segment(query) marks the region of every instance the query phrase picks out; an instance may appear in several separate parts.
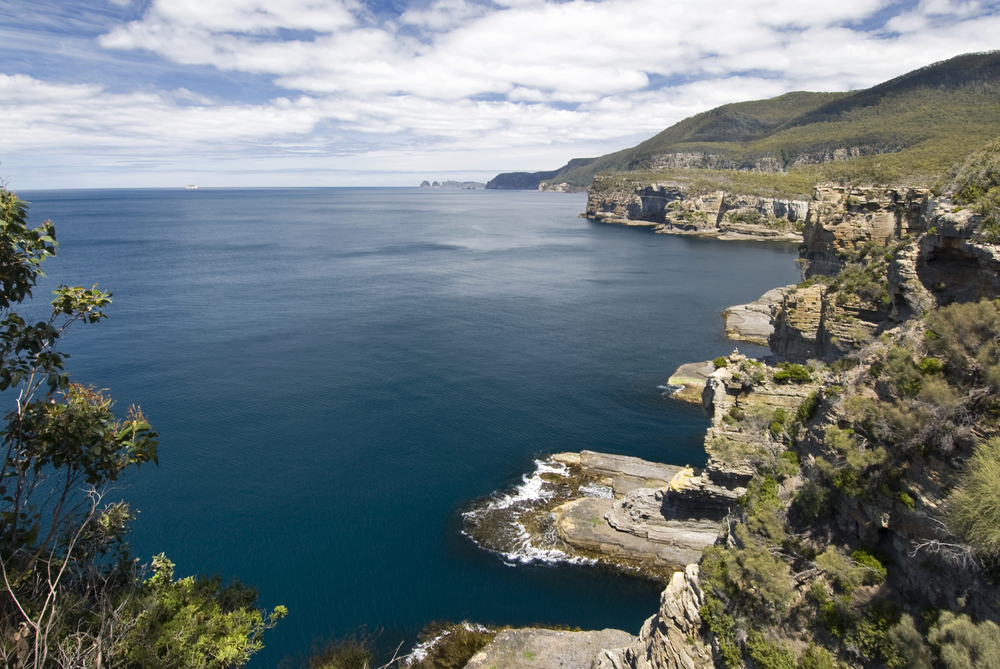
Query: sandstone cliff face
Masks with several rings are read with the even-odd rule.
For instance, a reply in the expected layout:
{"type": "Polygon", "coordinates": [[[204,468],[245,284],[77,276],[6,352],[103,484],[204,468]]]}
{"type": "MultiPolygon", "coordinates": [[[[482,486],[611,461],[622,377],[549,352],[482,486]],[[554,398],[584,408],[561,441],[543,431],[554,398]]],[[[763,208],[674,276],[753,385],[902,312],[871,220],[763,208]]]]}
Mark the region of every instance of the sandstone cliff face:
{"type": "Polygon", "coordinates": [[[730,364],[715,371],[706,382],[702,398],[703,407],[712,419],[712,426],[707,430],[705,442],[709,459],[704,476],[720,487],[745,486],[755,471],[748,463],[730,458],[726,459],[713,451],[712,442],[717,439],[753,444],[759,443],[762,434],[743,432],[738,425],[726,419],[734,410],[745,412],[755,407],[762,407],[772,410],[780,408],[793,413],[808,395],[819,387],[819,381],[802,384],[776,384],[770,376],[770,371],[758,362],[749,360],[735,351],[728,359],[730,364]]]}
{"type": "Polygon", "coordinates": [[[668,168],[679,169],[712,169],[766,172],[782,172],[790,166],[796,166],[837,162],[863,156],[898,151],[898,149],[890,149],[869,145],[856,145],[797,155],[789,166],[785,160],[769,155],[765,155],[737,160],[729,156],[704,152],[672,152],[655,155],[651,158],[649,167],[653,170],[668,168]]]}
{"type": "Polygon", "coordinates": [[[822,283],[788,292],[774,310],[773,324],[774,329],[768,340],[772,352],[782,360],[803,362],[809,360],[831,362],[859,347],[873,335],[890,317],[890,311],[870,308],[856,304],[838,304],[836,300],[827,299],[827,288],[822,283]]]}
{"type": "Polygon", "coordinates": [[[637,641],[625,648],[605,651],[598,666],[602,669],[706,669],[713,666],[713,655],[711,646],[702,638],[699,608],[705,603],[699,580],[699,569],[697,565],[690,565],[682,572],[676,572],[668,586],[662,594],[659,611],[648,619],[643,626],[637,641]]]}
{"type": "Polygon", "coordinates": [[[832,186],[817,187],[804,227],[801,263],[804,278],[833,277],[865,254],[884,253],[887,259],[886,280],[887,302],[882,304],[856,299],[843,293],[832,300],[825,286],[820,283],[788,292],[773,310],[773,331],[768,341],[773,353],[781,359],[799,362],[812,359],[830,362],[860,347],[869,338],[896,323],[944,304],[976,300],[1000,293],[1000,251],[994,246],[978,243],[974,237],[981,219],[971,211],[955,208],[949,199],[934,196],[926,189],[854,189],[832,186]]]}
{"type": "Polygon", "coordinates": [[[747,304],[733,306],[723,310],[722,315],[725,321],[725,328],[727,337],[734,340],[745,341],[761,345],[768,345],[768,339],[774,330],[773,321],[777,306],[782,303],[784,296],[795,289],[795,285],[790,285],[782,288],[775,288],[767,292],[759,299],[747,304]]]}
{"type": "Polygon", "coordinates": [[[708,234],[731,239],[763,238],[799,241],[809,210],[808,202],[747,196],[719,191],[698,194],[690,193],[683,185],[667,182],[650,184],[612,175],[595,177],[595,186],[588,191],[588,202],[584,216],[608,223],[650,226],[658,232],[671,233],[708,234]]]}
{"type": "Polygon", "coordinates": [[[926,189],[864,189],[835,186],[816,187],[811,205],[811,215],[806,222],[803,234],[806,249],[803,254],[805,278],[817,275],[835,276],[845,265],[845,256],[867,242],[873,242],[883,247],[887,246],[890,240],[898,239],[908,233],[921,231],[924,207],[930,192],[926,189]]]}

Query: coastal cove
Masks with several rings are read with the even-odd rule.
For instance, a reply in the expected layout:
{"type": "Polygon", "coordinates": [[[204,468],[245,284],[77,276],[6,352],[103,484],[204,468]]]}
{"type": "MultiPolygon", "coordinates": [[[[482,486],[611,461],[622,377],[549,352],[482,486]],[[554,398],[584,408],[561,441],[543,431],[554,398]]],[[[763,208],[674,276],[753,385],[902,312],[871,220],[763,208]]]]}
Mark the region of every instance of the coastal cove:
{"type": "Polygon", "coordinates": [[[584,194],[414,189],[332,189],[23,191],[33,222],[53,219],[61,246],[36,297],[62,283],[100,286],[115,293],[108,323],[78,329],[66,343],[76,380],[109,389],[121,404],[140,403],[162,437],[160,467],[145,467],[120,485],[121,494],[141,511],[130,541],[142,561],[162,551],[177,563],[177,573],[217,572],[260,588],[262,606],[287,605],[292,614],[270,633],[252,667],[275,667],[285,656],[305,653],[314,639],[342,635],[363,626],[382,629],[381,646],[411,645],[423,624],[440,618],[520,626],[541,623],[635,631],[657,606],[661,587],[583,566],[510,565],[461,536],[461,511],[470,501],[516,484],[540,455],[587,449],[679,465],[703,465],[701,441],[710,422],[698,408],[664,396],[660,387],[680,364],[740,351],[753,357],[767,349],[726,339],[720,310],[754,300],[769,289],[798,281],[794,243],[740,242],[662,235],[577,218],[587,199],[584,194]]]}

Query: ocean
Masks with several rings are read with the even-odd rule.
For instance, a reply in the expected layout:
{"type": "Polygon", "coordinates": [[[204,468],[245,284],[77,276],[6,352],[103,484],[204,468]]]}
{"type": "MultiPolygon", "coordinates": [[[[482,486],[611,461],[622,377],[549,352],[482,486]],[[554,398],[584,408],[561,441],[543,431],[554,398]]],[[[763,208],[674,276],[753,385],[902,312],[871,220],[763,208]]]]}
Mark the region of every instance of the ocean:
{"type": "Polygon", "coordinates": [[[291,615],[265,634],[265,648],[250,665],[269,668],[305,655],[313,642],[367,628],[385,649],[412,645],[423,624],[440,619],[520,626],[541,623],[596,629],[615,627],[635,633],[659,603],[657,586],[583,565],[517,561],[481,550],[461,533],[461,512],[472,500],[518,484],[540,454],[591,449],[677,464],[703,465],[702,437],[709,422],[698,407],[675,401],[660,388],[678,365],[739,351],[763,356],[764,348],[726,340],[720,310],[798,280],[795,245],[658,235],[646,229],[603,225],[577,216],[586,204],[582,194],[402,188],[21,191],[33,223],[52,218],[61,246],[35,296],[43,299],[58,283],[99,287],[115,293],[107,322],[78,326],[63,343],[73,380],[111,390],[120,413],[138,403],[161,435],[160,466],[147,465],[120,481],[114,493],[140,511],[130,536],[133,555],[145,561],[161,551],[177,564],[176,574],[215,573],[258,587],[261,607],[288,606],[291,615]]]}

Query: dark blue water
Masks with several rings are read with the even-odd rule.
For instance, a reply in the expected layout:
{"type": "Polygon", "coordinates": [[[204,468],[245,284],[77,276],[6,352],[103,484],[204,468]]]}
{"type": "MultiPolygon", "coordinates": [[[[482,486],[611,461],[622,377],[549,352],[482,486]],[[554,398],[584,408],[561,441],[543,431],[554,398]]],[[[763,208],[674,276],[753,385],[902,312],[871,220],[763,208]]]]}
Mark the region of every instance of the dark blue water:
{"type": "MultiPolygon", "coordinates": [[[[50,217],[57,225],[60,253],[46,264],[49,291],[56,283],[98,285],[115,293],[109,322],[78,328],[65,343],[74,379],[110,389],[123,409],[139,402],[162,437],[159,467],[147,466],[124,482],[120,494],[141,510],[130,543],[143,560],[162,550],[177,563],[177,573],[217,572],[259,587],[262,606],[287,605],[292,614],[268,635],[255,667],[275,666],[286,655],[304,653],[317,637],[342,635],[362,625],[385,629],[381,641],[392,648],[435,618],[521,625],[540,622],[633,631],[656,609],[658,591],[648,584],[581,567],[510,567],[460,536],[457,512],[466,502],[517,481],[538,454],[590,448],[679,464],[703,464],[701,437],[708,423],[699,409],[664,397],[658,389],[677,365],[731,352],[718,311],[798,279],[792,245],[730,242],[660,235],[580,219],[586,197],[554,193],[404,189],[165,190],[24,191],[34,223],[50,217]]],[[[741,345],[742,351],[760,355],[761,348],[741,345]]]]}

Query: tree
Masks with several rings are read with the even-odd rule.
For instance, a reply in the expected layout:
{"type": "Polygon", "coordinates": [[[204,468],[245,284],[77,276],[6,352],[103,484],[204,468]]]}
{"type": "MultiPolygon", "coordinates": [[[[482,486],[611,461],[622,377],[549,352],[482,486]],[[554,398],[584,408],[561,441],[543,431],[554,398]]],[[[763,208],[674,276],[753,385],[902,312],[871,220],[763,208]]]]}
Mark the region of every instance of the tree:
{"type": "MultiPolygon", "coordinates": [[[[27,226],[27,205],[13,193],[0,186],[0,391],[10,409],[0,430],[3,453],[0,472],[0,659],[9,667],[90,666],[103,667],[150,666],[149,658],[136,654],[137,648],[164,650],[156,641],[170,625],[183,627],[186,612],[164,605],[187,581],[172,582],[173,566],[162,556],[154,564],[155,574],[143,584],[142,571],[128,554],[123,540],[132,514],[126,503],[105,503],[108,488],[127,470],[157,459],[158,436],[135,405],[119,420],[112,411],[113,401],[101,391],[71,382],[63,367],[68,356],[55,348],[62,334],[76,323],[93,324],[103,320],[112,295],[94,288],[58,286],[49,319],[29,325],[14,309],[29,299],[41,275],[40,263],[57,253],[55,229],[49,220],[33,230],[27,226]]],[[[185,653],[162,653],[157,666],[240,667],[260,646],[260,634],[286,613],[282,606],[269,615],[254,608],[256,592],[237,583],[222,589],[218,581],[198,581],[199,627],[184,637],[185,653]],[[196,664],[195,656],[208,659],[196,664]]]]}

